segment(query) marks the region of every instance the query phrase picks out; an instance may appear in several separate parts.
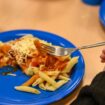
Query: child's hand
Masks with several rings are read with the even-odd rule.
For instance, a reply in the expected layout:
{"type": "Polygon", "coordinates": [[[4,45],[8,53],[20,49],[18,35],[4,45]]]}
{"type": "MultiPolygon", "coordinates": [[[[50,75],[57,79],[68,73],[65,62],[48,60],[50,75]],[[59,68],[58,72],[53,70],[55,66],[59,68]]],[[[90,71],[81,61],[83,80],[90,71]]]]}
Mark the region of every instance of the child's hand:
{"type": "Polygon", "coordinates": [[[102,64],[103,63],[105,63],[105,49],[103,49],[102,52],[101,56],[100,56],[102,64]]]}

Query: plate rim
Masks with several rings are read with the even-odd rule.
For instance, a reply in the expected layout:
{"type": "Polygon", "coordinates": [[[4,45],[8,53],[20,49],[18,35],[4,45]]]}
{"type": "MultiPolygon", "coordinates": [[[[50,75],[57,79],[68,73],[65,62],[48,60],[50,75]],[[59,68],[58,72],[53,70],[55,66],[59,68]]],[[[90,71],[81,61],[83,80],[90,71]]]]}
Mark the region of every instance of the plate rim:
{"type": "Polygon", "coordinates": [[[99,9],[99,17],[100,21],[104,27],[105,25],[105,20],[103,16],[103,8],[105,8],[104,5],[105,7],[105,0],[103,0],[99,9]]]}
{"type": "MultiPolygon", "coordinates": [[[[14,104],[2,102],[0,100],[0,104],[5,105],[26,105],[24,104],[31,105],[35,105],[33,104],[37,105],[41,105],[50,104],[58,101],[64,98],[65,97],[66,97],[70,94],[72,94],[77,87],[78,87],[82,80],[84,76],[85,72],[85,63],[84,58],[81,52],[79,51],[78,51],[82,58],[82,62],[83,66],[82,71],[83,71],[81,77],[79,78],[77,84],[76,82],[76,86],[75,84],[74,87],[67,91],[65,91],[67,92],[62,94],[64,95],[57,97],[56,98],[56,99],[52,97],[53,98],[48,100],[50,101],[47,100],[46,102],[46,100],[43,102],[39,104],[40,103],[33,103],[35,102],[31,103],[22,103],[16,104],[12,103],[14,104]]],[[[72,42],[68,40],[63,37],[51,32],[49,32],[42,30],[27,29],[19,29],[15,30],[11,30],[0,32],[0,34],[4,34],[10,32],[20,32],[24,31],[27,32],[25,31],[30,32],[36,32],[34,31],[39,32],[43,33],[43,32],[48,34],[52,34],[54,36],[64,40],[69,43],[75,47],[75,46],[72,42]]]]}

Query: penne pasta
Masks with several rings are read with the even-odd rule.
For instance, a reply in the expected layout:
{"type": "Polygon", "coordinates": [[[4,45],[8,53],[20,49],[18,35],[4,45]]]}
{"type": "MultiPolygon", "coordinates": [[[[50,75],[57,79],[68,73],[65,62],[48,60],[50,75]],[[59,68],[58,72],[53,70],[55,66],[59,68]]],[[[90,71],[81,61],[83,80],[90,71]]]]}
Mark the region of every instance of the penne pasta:
{"type": "Polygon", "coordinates": [[[30,76],[34,75],[34,73],[32,69],[32,68],[29,67],[26,71],[25,69],[25,74],[29,75],[30,76]]]}
{"type": "Polygon", "coordinates": [[[32,69],[35,75],[36,74],[37,74],[39,70],[39,68],[37,67],[33,67],[32,69]]]}
{"type": "Polygon", "coordinates": [[[41,90],[46,90],[46,85],[45,87],[44,83],[40,83],[39,86],[39,88],[43,89],[41,90]]]}
{"type": "Polygon", "coordinates": [[[68,82],[68,81],[63,80],[59,80],[59,82],[57,82],[57,89],[64,85],[64,84],[68,82]]]}
{"type": "Polygon", "coordinates": [[[54,71],[46,71],[45,73],[50,76],[55,75],[57,75],[61,72],[57,70],[54,71]]]}
{"type": "Polygon", "coordinates": [[[60,76],[58,78],[63,80],[68,81],[71,79],[62,75],[58,75],[60,76]]]}
{"type": "Polygon", "coordinates": [[[73,57],[68,63],[67,65],[62,72],[63,73],[69,73],[74,66],[78,61],[78,58],[80,57],[73,57]]]}
{"type": "Polygon", "coordinates": [[[48,83],[46,83],[46,90],[53,91],[57,90],[56,89],[56,88],[52,86],[48,83]]]}
{"type": "Polygon", "coordinates": [[[55,80],[50,77],[46,74],[41,71],[39,71],[39,76],[50,84],[56,88],[57,86],[56,87],[57,84],[55,80]]]}
{"type": "Polygon", "coordinates": [[[57,79],[58,75],[55,75],[51,76],[52,79],[55,80],[57,79]]]}
{"type": "Polygon", "coordinates": [[[71,60],[70,59],[72,58],[68,55],[67,56],[63,56],[57,57],[59,56],[55,57],[60,61],[63,61],[67,59],[71,60]]]}
{"type": "Polygon", "coordinates": [[[36,94],[40,94],[40,91],[34,88],[26,86],[15,86],[15,89],[21,91],[32,93],[36,94]]]}
{"type": "Polygon", "coordinates": [[[69,75],[66,73],[65,73],[60,74],[66,77],[69,78],[69,75]]]}
{"type": "Polygon", "coordinates": [[[69,82],[64,80],[59,80],[59,82],[57,82],[57,88],[56,88],[49,84],[46,85],[46,89],[50,91],[54,91],[61,87],[62,86],[66,83],[69,82]]]}
{"type": "Polygon", "coordinates": [[[33,84],[35,80],[36,80],[40,77],[39,76],[37,73],[36,75],[34,75],[28,80],[24,83],[23,82],[22,86],[29,86],[33,84]]]}
{"type": "Polygon", "coordinates": [[[33,76],[33,75],[38,73],[39,69],[38,67],[33,67],[29,66],[29,68],[25,70],[25,74],[30,75],[28,76],[33,76]]]}
{"type": "Polygon", "coordinates": [[[32,85],[32,86],[36,86],[41,83],[45,81],[41,78],[38,78],[32,85]]]}

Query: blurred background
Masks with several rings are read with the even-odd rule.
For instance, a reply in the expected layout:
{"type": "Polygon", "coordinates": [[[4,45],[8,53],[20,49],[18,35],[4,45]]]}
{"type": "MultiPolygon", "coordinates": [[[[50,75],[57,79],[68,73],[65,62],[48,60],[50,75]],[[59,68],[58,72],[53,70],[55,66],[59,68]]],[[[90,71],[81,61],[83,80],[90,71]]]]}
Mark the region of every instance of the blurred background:
{"type": "MultiPolygon", "coordinates": [[[[59,34],[59,30],[63,29],[66,32],[68,32],[68,30],[72,30],[72,32],[77,32],[82,29],[82,33],[83,32],[85,31],[86,27],[93,31],[99,31],[94,29],[96,28],[92,26],[95,24],[93,23],[100,24],[98,20],[98,11],[99,7],[92,7],[88,5],[88,6],[84,4],[80,1],[82,0],[0,0],[0,26],[1,28],[6,30],[20,28],[30,28],[41,29],[46,30],[53,31],[53,32],[57,30],[59,34]],[[89,24],[91,21],[91,26],[89,26],[89,24]],[[83,29],[84,27],[85,29],[83,29]],[[56,24],[58,25],[55,25],[56,24]],[[58,27],[60,28],[57,28],[58,27]]],[[[74,34],[76,33],[72,33],[70,34],[74,34]]]]}

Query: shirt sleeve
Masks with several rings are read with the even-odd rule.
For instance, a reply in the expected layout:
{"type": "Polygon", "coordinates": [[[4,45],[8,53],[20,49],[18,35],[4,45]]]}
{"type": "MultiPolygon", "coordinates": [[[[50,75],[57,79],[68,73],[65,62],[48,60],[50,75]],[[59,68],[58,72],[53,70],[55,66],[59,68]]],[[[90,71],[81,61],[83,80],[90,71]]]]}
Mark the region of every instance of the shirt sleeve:
{"type": "Polygon", "coordinates": [[[71,104],[69,105],[105,105],[105,71],[104,71],[100,73],[96,75],[96,76],[93,80],[91,84],[88,86],[83,87],[80,92],[78,96],[75,101],[71,104]]]}

